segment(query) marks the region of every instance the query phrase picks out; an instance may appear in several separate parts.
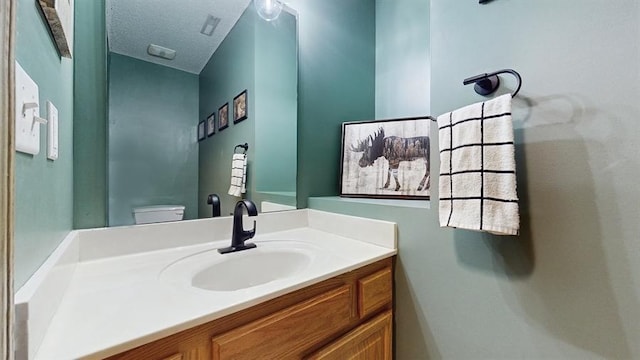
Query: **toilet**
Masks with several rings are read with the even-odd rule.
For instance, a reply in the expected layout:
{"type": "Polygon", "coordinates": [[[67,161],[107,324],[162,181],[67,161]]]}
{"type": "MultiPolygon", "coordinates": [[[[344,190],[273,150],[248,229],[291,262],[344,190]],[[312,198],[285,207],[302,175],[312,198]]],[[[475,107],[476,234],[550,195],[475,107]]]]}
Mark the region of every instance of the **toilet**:
{"type": "Polygon", "coordinates": [[[133,213],[136,224],[143,224],[183,220],[185,206],[179,205],[156,205],[154,206],[147,206],[134,208],[133,213]]]}

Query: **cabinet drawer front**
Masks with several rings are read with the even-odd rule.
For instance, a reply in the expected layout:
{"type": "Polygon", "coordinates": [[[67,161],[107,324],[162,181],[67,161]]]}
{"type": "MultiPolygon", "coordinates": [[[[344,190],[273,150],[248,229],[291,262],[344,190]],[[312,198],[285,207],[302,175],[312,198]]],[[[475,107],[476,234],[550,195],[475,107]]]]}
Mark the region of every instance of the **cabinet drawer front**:
{"type": "Polygon", "coordinates": [[[352,318],[352,287],[347,284],[339,288],[277,312],[271,315],[235,329],[212,339],[213,351],[213,359],[267,359],[271,360],[298,357],[308,348],[324,340],[348,326],[352,318]]]}
{"type": "Polygon", "coordinates": [[[382,270],[358,280],[358,312],[361,319],[375,312],[386,305],[391,303],[392,299],[392,273],[391,268],[386,268],[382,270]]]}
{"type": "Polygon", "coordinates": [[[317,352],[306,358],[306,360],[392,360],[392,312],[389,310],[365,323],[317,352]]]}

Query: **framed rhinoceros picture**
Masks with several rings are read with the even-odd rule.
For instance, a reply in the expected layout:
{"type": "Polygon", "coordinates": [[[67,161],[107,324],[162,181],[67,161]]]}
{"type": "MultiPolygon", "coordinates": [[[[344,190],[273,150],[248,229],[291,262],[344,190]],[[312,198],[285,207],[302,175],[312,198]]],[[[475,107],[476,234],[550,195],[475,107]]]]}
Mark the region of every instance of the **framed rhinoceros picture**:
{"type": "Polygon", "coordinates": [[[347,197],[391,198],[406,199],[430,199],[430,143],[429,134],[431,122],[429,118],[404,118],[374,121],[347,122],[342,124],[342,139],[340,196],[347,197]]]}

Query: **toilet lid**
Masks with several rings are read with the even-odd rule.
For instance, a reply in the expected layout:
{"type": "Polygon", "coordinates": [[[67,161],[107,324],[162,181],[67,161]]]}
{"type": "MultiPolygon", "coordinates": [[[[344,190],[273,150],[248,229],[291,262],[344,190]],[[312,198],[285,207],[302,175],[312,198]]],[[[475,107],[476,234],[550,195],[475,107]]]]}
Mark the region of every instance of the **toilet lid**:
{"type": "Polygon", "coordinates": [[[185,207],[186,206],[178,205],[156,205],[152,206],[147,206],[134,208],[134,213],[154,212],[163,211],[184,211],[185,207]]]}

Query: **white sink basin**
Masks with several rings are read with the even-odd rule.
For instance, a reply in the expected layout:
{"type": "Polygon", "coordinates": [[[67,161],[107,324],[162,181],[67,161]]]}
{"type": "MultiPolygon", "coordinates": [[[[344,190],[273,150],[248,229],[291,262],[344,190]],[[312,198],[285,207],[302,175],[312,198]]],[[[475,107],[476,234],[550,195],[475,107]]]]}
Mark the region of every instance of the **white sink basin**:
{"type": "Polygon", "coordinates": [[[325,252],[321,248],[304,242],[272,240],[272,241],[256,242],[257,248],[226,254],[218,254],[217,248],[197,253],[179,260],[166,267],[160,274],[160,278],[175,284],[210,291],[225,292],[246,289],[276,281],[290,278],[303,273],[318,259],[318,255],[325,252]]]}
{"type": "Polygon", "coordinates": [[[294,275],[305,269],[311,263],[311,257],[307,254],[301,252],[282,250],[265,252],[253,252],[249,249],[235,257],[229,257],[198,272],[192,279],[192,286],[206,290],[221,291],[231,291],[255,286],[294,275]]]}

